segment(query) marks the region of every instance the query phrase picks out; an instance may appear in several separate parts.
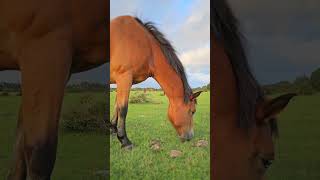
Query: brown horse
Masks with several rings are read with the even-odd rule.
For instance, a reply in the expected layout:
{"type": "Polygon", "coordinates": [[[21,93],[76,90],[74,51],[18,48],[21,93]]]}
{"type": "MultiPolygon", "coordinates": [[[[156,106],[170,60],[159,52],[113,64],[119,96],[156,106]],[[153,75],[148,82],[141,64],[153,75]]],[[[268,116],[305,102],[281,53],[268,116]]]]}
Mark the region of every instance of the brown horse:
{"type": "Polygon", "coordinates": [[[110,76],[111,84],[117,84],[117,91],[114,115],[111,121],[112,132],[117,133],[118,138],[121,143],[122,147],[128,148],[132,148],[132,144],[126,134],[125,123],[128,107],[128,101],[130,89],[132,84],[136,84],[145,80],[149,77],[153,77],[161,86],[169,100],[168,117],[182,140],[190,140],[193,136],[193,116],[196,110],[196,99],[201,92],[193,93],[187,81],[184,69],[176,54],[174,49],[170,43],[158,29],[150,22],[144,23],[137,18],[129,16],[120,16],[111,21],[110,28],[110,76]]]}
{"type": "Polygon", "coordinates": [[[213,35],[211,39],[213,58],[212,64],[213,80],[213,129],[211,133],[212,137],[213,179],[224,180],[262,180],[267,169],[271,164],[275,157],[274,146],[274,138],[277,134],[277,124],[276,115],[280,113],[286,106],[290,100],[296,94],[286,94],[270,100],[264,97],[263,92],[249,69],[239,30],[237,26],[237,21],[225,0],[215,0],[213,3],[211,22],[211,31],[213,35]]]}
{"type": "Polygon", "coordinates": [[[106,23],[109,19],[109,3],[105,0],[93,0],[89,1],[85,0],[34,0],[28,1],[6,0],[0,0],[0,70],[20,70],[22,83],[22,101],[17,128],[15,150],[15,161],[7,179],[19,180],[24,179],[40,180],[50,179],[56,158],[56,154],[59,118],[61,106],[64,94],[64,88],[71,74],[72,73],[84,71],[101,65],[107,62],[108,29],[106,23]]]}

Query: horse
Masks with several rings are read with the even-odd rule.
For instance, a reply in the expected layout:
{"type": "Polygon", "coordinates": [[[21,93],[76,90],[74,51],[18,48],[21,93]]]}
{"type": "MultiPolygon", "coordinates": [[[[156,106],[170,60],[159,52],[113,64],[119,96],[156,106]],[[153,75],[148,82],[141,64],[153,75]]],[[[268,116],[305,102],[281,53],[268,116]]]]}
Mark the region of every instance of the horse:
{"type": "Polygon", "coordinates": [[[46,180],[50,179],[55,163],[58,138],[58,129],[61,106],[63,99],[65,86],[71,74],[88,70],[99,66],[107,62],[108,56],[108,40],[109,42],[107,23],[109,19],[109,2],[105,0],[93,0],[89,1],[83,0],[34,0],[28,1],[4,0],[0,0],[0,70],[19,70],[21,73],[22,95],[22,99],[16,132],[15,155],[14,162],[10,170],[7,178],[11,180],[25,179],[40,180],[46,180]]]}
{"type": "Polygon", "coordinates": [[[212,145],[211,150],[213,179],[230,180],[260,180],[265,178],[265,174],[275,158],[274,142],[278,134],[277,115],[284,110],[289,102],[296,94],[290,93],[279,96],[272,99],[265,96],[261,87],[250,70],[243,42],[243,37],[239,30],[239,24],[231,9],[225,0],[216,0],[212,2],[211,14],[211,39],[213,59],[212,60],[213,94],[212,98],[213,116],[211,136],[212,145]]]}
{"type": "Polygon", "coordinates": [[[190,140],[194,136],[193,127],[193,116],[196,111],[196,99],[201,93],[201,91],[193,93],[188,83],[184,68],[178,57],[174,48],[161,32],[156,28],[152,22],[142,22],[139,18],[130,16],[118,16],[110,22],[110,83],[117,85],[115,108],[114,113],[110,123],[112,133],[116,134],[122,148],[128,149],[132,149],[133,145],[127,136],[125,123],[128,110],[128,100],[131,86],[141,82],[150,77],[154,78],[161,86],[169,100],[168,117],[175,129],[178,135],[182,141],[190,140]]]}

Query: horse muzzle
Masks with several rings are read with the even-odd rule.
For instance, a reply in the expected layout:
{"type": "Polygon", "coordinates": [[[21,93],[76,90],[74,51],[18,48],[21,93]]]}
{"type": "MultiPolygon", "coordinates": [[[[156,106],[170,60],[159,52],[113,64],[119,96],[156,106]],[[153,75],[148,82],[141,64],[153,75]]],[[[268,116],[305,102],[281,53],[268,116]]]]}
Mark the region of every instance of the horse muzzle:
{"type": "Polygon", "coordinates": [[[182,142],[189,141],[194,137],[194,133],[193,130],[191,130],[187,132],[182,135],[180,135],[180,138],[182,142]]]}

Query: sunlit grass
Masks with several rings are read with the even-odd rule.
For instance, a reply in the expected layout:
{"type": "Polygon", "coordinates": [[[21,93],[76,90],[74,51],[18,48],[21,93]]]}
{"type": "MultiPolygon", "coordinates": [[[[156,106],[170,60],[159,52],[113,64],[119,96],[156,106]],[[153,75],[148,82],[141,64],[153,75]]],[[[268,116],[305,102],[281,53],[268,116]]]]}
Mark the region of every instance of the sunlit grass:
{"type": "MultiPolygon", "coordinates": [[[[202,93],[198,99],[197,111],[194,120],[194,127],[195,135],[194,139],[189,142],[181,143],[177,135],[175,130],[167,118],[167,110],[168,104],[167,97],[160,94],[164,92],[151,92],[147,91],[148,96],[158,103],[147,104],[129,104],[127,120],[127,131],[129,139],[133,142],[134,146],[133,151],[128,151],[120,149],[120,144],[116,137],[111,137],[111,179],[148,179],[152,180],[159,179],[175,179],[179,180],[184,179],[209,179],[210,171],[210,145],[203,147],[193,147],[194,143],[201,139],[209,141],[210,131],[210,92],[202,93]],[[155,151],[150,148],[150,142],[155,139],[161,141],[161,151],[155,151]],[[169,154],[171,150],[177,150],[182,151],[182,156],[175,158],[171,158],[169,154]]],[[[112,91],[110,101],[111,107],[113,107],[115,95],[112,91]]],[[[144,92],[139,92],[131,92],[131,95],[144,92]]],[[[114,109],[110,108],[112,114],[114,109]]]]}

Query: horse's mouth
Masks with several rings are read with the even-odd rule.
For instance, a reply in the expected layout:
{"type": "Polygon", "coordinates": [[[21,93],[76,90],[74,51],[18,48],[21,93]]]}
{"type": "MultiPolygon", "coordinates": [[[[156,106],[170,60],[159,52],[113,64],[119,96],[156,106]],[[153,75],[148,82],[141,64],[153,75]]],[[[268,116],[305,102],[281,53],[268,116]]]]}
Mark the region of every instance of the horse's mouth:
{"type": "Polygon", "coordinates": [[[266,172],[271,166],[273,162],[273,159],[261,157],[262,156],[258,156],[257,158],[258,164],[258,170],[260,174],[264,175],[266,172]]]}
{"type": "Polygon", "coordinates": [[[273,162],[273,160],[261,158],[260,157],[262,165],[263,166],[265,170],[269,169],[270,165],[271,166],[273,162]]]}
{"type": "Polygon", "coordinates": [[[189,141],[193,138],[194,134],[193,131],[189,131],[191,132],[188,132],[184,134],[179,136],[182,143],[183,142],[189,141]]]}
{"type": "Polygon", "coordinates": [[[257,155],[255,156],[251,158],[250,158],[254,169],[256,169],[257,173],[261,175],[262,176],[264,176],[266,172],[271,166],[273,162],[273,159],[271,158],[266,158],[262,156],[257,155]]]}

